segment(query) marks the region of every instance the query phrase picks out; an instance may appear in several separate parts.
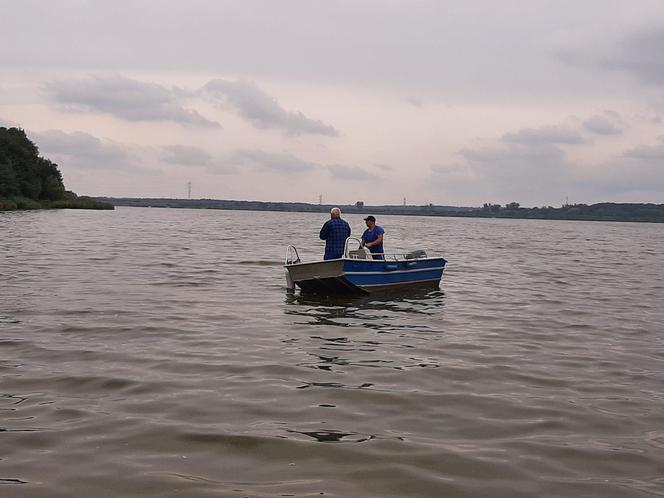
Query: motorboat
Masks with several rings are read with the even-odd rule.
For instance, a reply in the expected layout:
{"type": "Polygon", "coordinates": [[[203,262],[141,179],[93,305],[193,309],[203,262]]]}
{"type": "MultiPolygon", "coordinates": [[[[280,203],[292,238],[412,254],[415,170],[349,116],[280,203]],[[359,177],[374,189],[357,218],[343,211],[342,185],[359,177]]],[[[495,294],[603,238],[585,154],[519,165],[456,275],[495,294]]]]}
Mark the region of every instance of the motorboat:
{"type": "Polygon", "coordinates": [[[304,292],[320,294],[366,294],[384,290],[415,286],[439,287],[446,261],[443,257],[429,257],[424,249],[419,249],[402,253],[386,253],[378,255],[369,252],[356,237],[346,239],[343,256],[337,259],[309,262],[302,262],[296,247],[289,245],[286,250],[285,266],[288,289],[295,290],[296,286],[304,292]],[[379,255],[383,259],[373,259],[379,255]]]}

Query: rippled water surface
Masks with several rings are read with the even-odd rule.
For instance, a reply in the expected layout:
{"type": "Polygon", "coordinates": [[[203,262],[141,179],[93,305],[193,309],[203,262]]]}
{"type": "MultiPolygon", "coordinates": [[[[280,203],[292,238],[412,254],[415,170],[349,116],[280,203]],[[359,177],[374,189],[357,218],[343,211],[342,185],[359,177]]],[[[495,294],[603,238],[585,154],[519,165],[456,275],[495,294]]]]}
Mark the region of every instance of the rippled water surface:
{"type": "MultiPolygon", "coordinates": [[[[336,299],[287,295],[282,264],[287,243],[295,243],[306,261],[322,255],[318,232],[326,216],[318,214],[167,209],[120,208],[113,212],[67,211],[0,213],[0,496],[273,497],[601,496],[605,497],[664,496],[664,225],[641,224],[380,216],[378,221],[386,230],[386,250],[422,247],[442,253],[449,261],[440,290],[336,299]]],[[[355,234],[362,230],[361,215],[347,216],[355,234]]]]}

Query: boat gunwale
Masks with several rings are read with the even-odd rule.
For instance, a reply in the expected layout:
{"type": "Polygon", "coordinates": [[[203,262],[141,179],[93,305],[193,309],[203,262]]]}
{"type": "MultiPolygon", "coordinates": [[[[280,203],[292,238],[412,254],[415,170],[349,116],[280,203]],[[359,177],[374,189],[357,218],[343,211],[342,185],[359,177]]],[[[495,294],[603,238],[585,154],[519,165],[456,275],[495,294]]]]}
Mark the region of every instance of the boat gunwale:
{"type": "Polygon", "coordinates": [[[331,262],[335,262],[345,260],[350,260],[355,261],[354,259],[348,258],[334,258],[336,259],[322,260],[307,262],[305,262],[287,263],[283,265],[285,267],[302,266],[318,264],[331,262]]]}
{"type": "MultiPolygon", "coordinates": [[[[440,256],[438,257],[432,257],[408,259],[379,260],[371,259],[367,259],[351,258],[345,257],[326,260],[322,260],[307,262],[287,263],[283,265],[285,268],[294,267],[299,267],[324,263],[333,262],[346,261],[376,264],[412,263],[437,260],[443,260],[445,262],[441,268],[444,268],[447,262],[444,257],[440,256]]],[[[391,273],[395,271],[403,271],[401,270],[395,270],[391,273]]]]}

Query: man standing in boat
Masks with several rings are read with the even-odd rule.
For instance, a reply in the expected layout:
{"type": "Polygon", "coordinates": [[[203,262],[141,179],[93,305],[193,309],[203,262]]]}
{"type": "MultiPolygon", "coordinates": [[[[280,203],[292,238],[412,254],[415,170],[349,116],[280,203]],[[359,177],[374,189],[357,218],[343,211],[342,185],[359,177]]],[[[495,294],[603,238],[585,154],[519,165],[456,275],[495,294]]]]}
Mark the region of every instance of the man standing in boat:
{"type": "Polygon", "coordinates": [[[369,248],[373,259],[384,260],[383,238],[384,230],[381,226],[376,225],[376,220],[374,216],[370,215],[364,219],[366,223],[367,227],[362,236],[362,242],[365,247],[369,248]]]}
{"type": "Polygon", "coordinates": [[[350,226],[345,220],[341,219],[341,210],[337,207],[333,207],[330,212],[330,219],[323,226],[320,231],[320,239],[326,240],[324,260],[341,258],[344,253],[346,239],[350,236],[351,232],[350,226]]]}

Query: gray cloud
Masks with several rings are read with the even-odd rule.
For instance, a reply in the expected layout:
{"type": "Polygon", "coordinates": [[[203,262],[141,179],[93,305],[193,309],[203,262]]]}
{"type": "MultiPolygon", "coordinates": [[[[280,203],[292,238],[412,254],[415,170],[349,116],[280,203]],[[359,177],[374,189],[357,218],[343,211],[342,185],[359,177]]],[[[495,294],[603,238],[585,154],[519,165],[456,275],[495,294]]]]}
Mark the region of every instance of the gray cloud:
{"type": "Polygon", "coordinates": [[[163,147],[164,153],[161,159],[170,164],[189,166],[198,166],[209,165],[212,160],[211,154],[204,149],[199,147],[179,145],[171,145],[163,147]]]}
{"type": "Polygon", "coordinates": [[[439,192],[451,196],[481,196],[488,202],[508,202],[514,200],[526,205],[559,205],[566,196],[584,202],[596,202],[619,199],[628,200],[650,198],[652,203],[664,194],[664,168],[660,167],[664,159],[664,136],[657,143],[631,148],[600,164],[572,163],[558,144],[534,141],[530,143],[504,141],[502,145],[487,147],[471,147],[460,150],[458,155],[464,160],[458,164],[432,166],[427,188],[436,188],[439,192]]]}
{"type": "Polygon", "coordinates": [[[53,102],[69,111],[106,113],[127,121],[171,121],[185,126],[206,127],[220,127],[219,123],[207,119],[194,110],[183,107],[181,101],[187,96],[184,92],[152,83],[147,83],[119,76],[112,77],[97,77],[81,80],[63,80],[47,82],[43,88],[53,102]]]}
{"type": "Polygon", "coordinates": [[[337,136],[338,132],[335,128],[318,120],[311,119],[298,112],[291,112],[282,108],[276,99],[263,92],[254,82],[243,80],[232,81],[220,79],[216,79],[209,82],[204,88],[204,92],[217,102],[229,105],[242,117],[258,128],[272,128],[281,129],[292,135],[307,134],[317,134],[329,136],[337,136]]]}
{"type": "Polygon", "coordinates": [[[460,154],[474,166],[476,170],[487,173],[497,173],[510,181],[519,178],[523,181],[532,180],[539,181],[545,177],[547,172],[554,170],[559,170],[564,161],[564,153],[560,148],[549,144],[509,144],[505,147],[482,147],[461,149],[460,154]]]}
{"type": "Polygon", "coordinates": [[[603,54],[599,64],[607,68],[626,72],[645,82],[660,85],[664,84],[664,59],[662,55],[664,51],[664,26],[632,33],[619,43],[616,51],[610,54],[603,54]]]}
{"type": "MultiPolygon", "coordinates": [[[[13,2],[3,9],[3,28],[0,32],[0,43],[13,49],[0,52],[0,66],[6,69],[26,67],[90,72],[96,70],[133,73],[244,75],[261,81],[297,82],[307,85],[325,85],[352,88],[389,89],[399,95],[414,93],[426,96],[427,102],[437,102],[439,97],[463,97],[476,101],[499,97],[502,102],[533,101],[560,96],[596,95],[607,90],[595,71],[587,78],[579,72],[561,71],[557,60],[547,56],[554,41],[573,30],[585,33],[595,28],[605,38],[638,22],[655,22],[663,16],[657,0],[645,0],[606,9],[606,0],[586,0],[582,2],[541,2],[547,7],[526,9],[522,2],[488,3],[484,0],[446,2],[423,0],[406,7],[403,3],[372,0],[361,2],[294,2],[287,7],[281,2],[259,2],[260,7],[244,2],[195,1],[195,8],[180,2],[167,2],[166,6],[152,0],[146,2],[95,3],[93,8],[63,9],[55,2],[13,2]]],[[[578,44],[568,52],[586,51],[589,44],[578,44]]]]}
{"type": "MultiPolygon", "coordinates": [[[[542,140],[542,136],[537,136],[530,143],[526,140],[514,141],[504,141],[498,146],[470,147],[459,150],[459,156],[463,159],[463,163],[446,166],[433,166],[432,184],[448,191],[450,196],[481,197],[487,202],[498,202],[502,203],[516,201],[526,205],[538,205],[542,202],[553,203],[555,199],[564,199],[565,195],[570,194],[574,167],[567,159],[562,149],[558,145],[542,140]]],[[[561,139],[554,134],[551,138],[561,139]]],[[[525,138],[532,137],[526,133],[525,138]]]]}
{"type": "Polygon", "coordinates": [[[664,193],[664,169],[662,165],[664,158],[664,136],[654,145],[646,145],[629,149],[603,164],[597,170],[581,172],[578,179],[579,186],[587,191],[604,193],[605,198],[617,196],[622,198],[639,199],[639,202],[660,202],[664,193]]]}
{"type": "Polygon", "coordinates": [[[620,134],[629,126],[618,112],[605,110],[579,123],[580,130],[571,125],[545,126],[526,128],[505,134],[495,145],[467,147],[457,151],[461,161],[432,166],[426,189],[436,188],[450,197],[483,197],[488,202],[497,201],[503,203],[515,200],[525,205],[557,205],[567,196],[587,202],[596,202],[614,199],[637,199],[644,196],[652,197],[657,192],[664,193],[664,168],[660,167],[664,159],[664,136],[657,143],[631,148],[600,164],[572,162],[566,154],[565,146],[584,143],[580,131],[589,132],[600,138],[620,134]]]}
{"type": "Polygon", "coordinates": [[[611,38],[606,36],[605,30],[595,36],[596,38],[585,37],[574,41],[574,43],[559,49],[556,54],[560,60],[570,65],[623,73],[631,76],[642,82],[658,85],[664,85],[664,59],[661,55],[664,51],[664,25],[633,29],[626,34],[611,38]]]}
{"type": "Polygon", "coordinates": [[[623,153],[623,158],[650,161],[659,161],[664,160],[664,137],[660,137],[658,142],[658,144],[652,146],[644,145],[629,149],[623,153]]]}
{"type": "Polygon", "coordinates": [[[601,115],[595,115],[585,120],[582,124],[583,128],[593,133],[600,135],[621,135],[624,131],[622,127],[616,121],[620,118],[616,113],[610,112],[606,112],[601,115]]]}
{"type": "Polygon", "coordinates": [[[103,143],[100,139],[90,134],[78,131],[78,132],[67,133],[60,130],[48,130],[43,132],[31,134],[40,148],[40,152],[44,154],[55,154],[76,155],[80,157],[114,159],[120,159],[125,158],[127,154],[121,147],[116,145],[103,143]]]}
{"type": "Polygon", "coordinates": [[[63,166],[87,169],[109,168],[118,169],[138,169],[133,162],[130,155],[125,147],[112,143],[104,142],[95,136],[82,132],[67,133],[60,130],[49,130],[42,132],[31,132],[30,136],[38,146],[41,154],[58,162],[63,166]]]}
{"type": "Polygon", "coordinates": [[[509,133],[504,135],[502,139],[505,142],[525,144],[577,144],[584,143],[581,135],[575,130],[566,127],[556,126],[544,126],[537,128],[524,128],[515,133],[509,133]]]}
{"type": "Polygon", "coordinates": [[[375,181],[380,180],[380,177],[356,166],[334,165],[330,165],[326,167],[333,178],[344,180],[356,180],[360,181],[375,180],[375,181]]]}
{"type": "Polygon", "coordinates": [[[361,167],[337,164],[324,166],[319,164],[301,159],[288,152],[279,153],[269,152],[258,149],[240,149],[229,154],[215,165],[210,165],[209,170],[213,173],[216,166],[221,167],[223,172],[240,171],[249,169],[260,172],[274,173],[280,175],[292,175],[323,172],[329,173],[332,181],[338,180],[345,181],[380,181],[380,177],[367,171],[361,167]]]}
{"type": "Polygon", "coordinates": [[[663,123],[662,114],[655,109],[650,108],[646,111],[636,113],[635,118],[640,121],[646,123],[650,125],[660,125],[663,123]]]}
{"type": "Polygon", "coordinates": [[[250,168],[266,171],[270,171],[280,173],[302,173],[318,169],[320,167],[313,163],[302,160],[289,153],[275,153],[267,152],[257,149],[243,149],[235,151],[228,156],[223,162],[227,166],[250,168]]]}
{"type": "Polygon", "coordinates": [[[411,96],[407,98],[407,102],[411,104],[413,106],[419,108],[423,108],[423,103],[421,99],[415,96],[411,96]]]}

